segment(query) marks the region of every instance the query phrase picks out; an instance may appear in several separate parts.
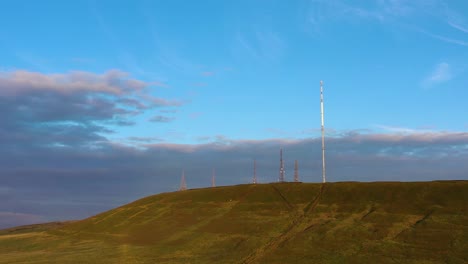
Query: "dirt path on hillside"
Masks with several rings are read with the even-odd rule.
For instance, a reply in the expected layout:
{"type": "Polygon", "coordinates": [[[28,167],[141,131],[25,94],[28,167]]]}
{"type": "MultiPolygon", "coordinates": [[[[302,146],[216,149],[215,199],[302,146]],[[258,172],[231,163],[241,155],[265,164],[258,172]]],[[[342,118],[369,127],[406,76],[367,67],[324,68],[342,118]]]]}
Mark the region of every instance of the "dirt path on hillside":
{"type": "MultiPolygon", "coordinates": [[[[305,216],[314,210],[320,201],[325,190],[325,184],[322,184],[319,192],[310,203],[305,206],[302,213],[297,215],[292,221],[290,225],[285,229],[285,231],[278,236],[272,239],[262,247],[256,250],[244,259],[241,263],[247,264],[256,263],[263,257],[269,253],[275,250],[279,247],[300,233],[302,233],[305,229],[310,228],[310,224],[307,220],[305,216]]],[[[280,191],[279,189],[274,187],[279,196],[285,201],[285,203],[292,207],[291,203],[290,203],[280,191]]]]}

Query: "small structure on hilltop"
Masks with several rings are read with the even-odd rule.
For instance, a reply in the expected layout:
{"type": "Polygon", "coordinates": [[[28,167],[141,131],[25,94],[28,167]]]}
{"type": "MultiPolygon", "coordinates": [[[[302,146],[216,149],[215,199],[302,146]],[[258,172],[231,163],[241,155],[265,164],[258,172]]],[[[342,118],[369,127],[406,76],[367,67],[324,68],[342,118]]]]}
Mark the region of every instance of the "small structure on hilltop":
{"type": "Polygon", "coordinates": [[[215,180],[215,170],[213,167],[212,172],[211,187],[216,187],[215,180]]]}
{"type": "Polygon", "coordinates": [[[299,175],[298,166],[298,162],[299,161],[295,160],[294,173],[294,182],[299,182],[299,175]]]}
{"type": "Polygon", "coordinates": [[[280,164],[279,173],[279,177],[278,181],[280,182],[284,182],[285,180],[285,174],[283,158],[283,150],[284,149],[280,148],[280,164]]]}
{"type": "Polygon", "coordinates": [[[180,185],[179,191],[183,191],[188,189],[187,188],[185,177],[185,173],[183,169],[182,173],[180,185]]]}
{"type": "Polygon", "coordinates": [[[253,177],[252,182],[253,184],[257,184],[258,182],[257,183],[256,168],[256,160],[254,159],[253,173],[253,177]]]}

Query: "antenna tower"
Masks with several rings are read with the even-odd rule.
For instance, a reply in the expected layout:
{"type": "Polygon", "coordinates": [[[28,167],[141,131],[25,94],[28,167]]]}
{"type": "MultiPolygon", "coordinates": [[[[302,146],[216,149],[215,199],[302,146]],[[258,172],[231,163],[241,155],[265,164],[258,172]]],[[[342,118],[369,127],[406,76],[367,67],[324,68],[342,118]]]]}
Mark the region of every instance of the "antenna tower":
{"type": "Polygon", "coordinates": [[[298,162],[299,161],[295,160],[294,175],[294,182],[299,182],[299,175],[298,166],[298,162]]]}
{"type": "Polygon", "coordinates": [[[322,182],[324,183],[326,182],[326,178],[325,159],[325,139],[324,120],[324,115],[323,96],[323,81],[320,81],[320,92],[321,112],[321,125],[322,145],[322,182]]]}
{"type": "Polygon", "coordinates": [[[216,187],[215,178],[215,170],[213,167],[212,172],[211,188],[212,187],[216,187]]]}
{"type": "Polygon", "coordinates": [[[256,173],[256,160],[254,159],[253,175],[253,178],[252,182],[253,184],[257,184],[258,183],[256,173]]]}
{"type": "Polygon", "coordinates": [[[283,151],[281,147],[280,152],[280,163],[279,178],[279,182],[284,182],[284,174],[285,174],[283,158],[283,151]]]}
{"type": "Polygon", "coordinates": [[[179,191],[182,191],[187,190],[187,187],[185,179],[185,173],[183,169],[182,174],[181,181],[179,191]]]}

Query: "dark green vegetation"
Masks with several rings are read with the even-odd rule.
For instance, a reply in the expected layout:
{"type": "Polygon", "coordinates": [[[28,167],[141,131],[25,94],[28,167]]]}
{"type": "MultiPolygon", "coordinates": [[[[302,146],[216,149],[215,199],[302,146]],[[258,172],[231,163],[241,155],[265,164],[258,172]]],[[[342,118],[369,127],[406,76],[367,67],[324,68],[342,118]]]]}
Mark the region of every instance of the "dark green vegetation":
{"type": "Polygon", "coordinates": [[[0,263],[468,263],[468,181],[445,181],[408,183],[390,182],[363,183],[349,182],[320,184],[284,183],[233,186],[191,190],[151,196],[81,221],[63,224],[40,225],[0,231],[0,263]]]}

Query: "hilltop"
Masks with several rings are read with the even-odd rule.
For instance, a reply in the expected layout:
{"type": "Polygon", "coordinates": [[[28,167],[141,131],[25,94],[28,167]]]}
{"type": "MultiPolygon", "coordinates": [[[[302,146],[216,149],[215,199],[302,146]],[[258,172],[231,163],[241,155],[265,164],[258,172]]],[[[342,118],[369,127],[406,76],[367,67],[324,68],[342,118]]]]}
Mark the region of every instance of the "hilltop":
{"type": "Polygon", "coordinates": [[[61,224],[38,225],[0,231],[0,263],[73,263],[468,263],[468,181],[436,181],[432,182],[375,182],[371,183],[345,182],[321,184],[307,183],[281,183],[246,185],[198,189],[154,195],[83,220],[61,224]]]}

